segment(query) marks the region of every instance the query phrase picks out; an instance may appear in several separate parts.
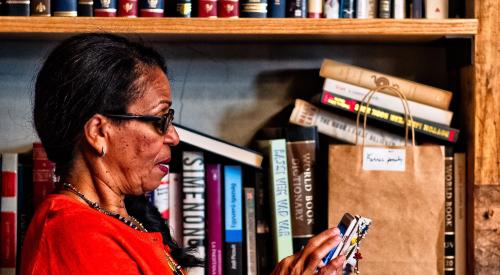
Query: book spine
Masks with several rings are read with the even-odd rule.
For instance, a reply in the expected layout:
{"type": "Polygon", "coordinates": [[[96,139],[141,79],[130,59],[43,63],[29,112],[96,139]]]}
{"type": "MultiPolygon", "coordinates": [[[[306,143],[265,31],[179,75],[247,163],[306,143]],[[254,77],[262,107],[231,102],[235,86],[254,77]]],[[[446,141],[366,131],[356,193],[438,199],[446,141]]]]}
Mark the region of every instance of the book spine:
{"type": "Polygon", "coordinates": [[[306,0],[286,0],[286,17],[293,18],[306,18],[307,14],[306,11],[307,3],[306,5],[306,0]]]}
{"type": "Polygon", "coordinates": [[[208,243],[207,262],[208,274],[213,275],[219,275],[223,274],[223,266],[222,249],[223,245],[222,234],[222,189],[221,166],[220,164],[207,164],[206,168],[207,190],[206,198],[207,202],[207,239],[208,243]]]}
{"type": "Polygon", "coordinates": [[[182,213],[182,209],[178,206],[182,205],[182,174],[178,171],[169,171],[169,208],[171,209],[168,221],[169,226],[171,230],[173,240],[179,244],[183,243],[183,236],[182,234],[183,230],[182,213]]]}
{"type": "Polygon", "coordinates": [[[267,16],[267,1],[265,0],[242,0],[241,2],[240,0],[241,6],[240,16],[246,18],[266,18],[267,16]]]}
{"type": "MultiPolygon", "coordinates": [[[[18,182],[18,197],[17,204],[18,202],[17,217],[17,248],[16,248],[18,252],[22,251],[23,241],[27,231],[33,211],[32,197],[32,167],[30,163],[24,164],[19,163],[17,172],[18,176],[17,178],[18,182]]],[[[20,259],[22,257],[17,257],[16,267],[21,265],[20,259]]]]}
{"type": "Polygon", "coordinates": [[[226,260],[224,265],[225,269],[225,274],[243,274],[243,233],[242,188],[242,172],[240,166],[224,166],[224,179],[225,225],[225,258],[226,260]]]}
{"type": "Polygon", "coordinates": [[[77,11],[77,15],[80,17],[93,17],[94,1],[92,0],[78,0],[77,11]]]}
{"type": "Polygon", "coordinates": [[[455,228],[454,183],[454,155],[452,147],[446,147],[445,154],[445,225],[444,248],[444,274],[449,275],[455,274],[455,228]]]}
{"type": "MultiPolygon", "coordinates": [[[[409,113],[414,117],[449,126],[450,125],[453,114],[452,112],[427,105],[408,100],[409,113]]],[[[366,88],[354,85],[342,81],[326,78],[324,85],[324,90],[339,95],[361,101],[370,90],[366,88]]],[[[370,105],[376,106],[400,113],[405,113],[405,110],[401,100],[399,97],[383,93],[374,93],[370,100],[370,105]]]]}
{"type": "Polygon", "coordinates": [[[5,3],[6,15],[9,16],[30,16],[30,1],[28,0],[7,0],[3,3],[5,3]]]}
{"type": "MultiPolygon", "coordinates": [[[[321,18],[323,15],[323,1],[321,0],[308,0],[307,3],[307,18],[321,18]]],[[[335,0],[329,0],[332,1],[337,1],[335,0]]]]}
{"type": "Polygon", "coordinates": [[[423,0],[412,0],[411,9],[411,18],[417,19],[422,18],[423,18],[423,0]]]}
{"type": "MultiPolygon", "coordinates": [[[[311,104],[299,99],[296,99],[295,106],[289,119],[290,123],[306,127],[317,126],[318,132],[348,143],[355,144],[356,134],[358,137],[358,143],[362,143],[363,133],[362,127],[356,129],[356,122],[347,118],[317,108],[311,104]]],[[[365,145],[372,145],[401,146],[405,144],[405,141],[403,137],[382,130],[368,126],[366,128],[366,132],[365,145]]]]}
{"type": "Polygon", "coordinates": [[[177,0],[176,11],[176,16],[179,17],[190,18],[192,13],[192,5],[191,0],[177,0]]]}
{"type": "Polygon", "coordinates": [[[355,0],[341,0],[340,3],[340,11],[339,18],[356,18],[355,7],[355,0]]]}
{"type": "Polygon", "coordinates": [[[129,17],[134,18],[138,16],[138,0],[118,0],[118,11],[117,16],[120,17],[129,17]]]}
{"type": "Polygon", "coordinates": [[[237,0],[219,0],[218,3],[219,3],[218,12],[219,17],[226,18],[238,18],[239,16],[239,1],[237,0]]]}
{"type": "Polygon", "coordinates": [[[396,19],[402,19],[406,18],[405,14],[406,14],[405,0],[393,0],[393,15],[392,17],[396,19]]]}
{"type": "Polygon", "coordinates": [[[263,165],[263,170],[255,170],[254,178],[255,184],[255,189],[256,207],[255,211],[256,219],[256,238],[257,260],[257,270],[258,274],[270,274],[273,268],[272,263],[272,255],[268,248],[269,243],[271,242],[270,223],[270,203],[268,183],[268,178],[266,177],[269,165],[263,165]]]}
{"type": "Polygon", "coordinates": [[[73,0],[53,0],[52,3],[52,8],[53,16],[60,17],[76,17],[77,15],[77,1],[73,0]]]}
{"type": "Polygon", "coordinates": [[[467,263],[466,230],[466,157],[465,153],[454,153],[454,181],[455,221],[455,275],[463,275],[467,274],[467,268],[466,263],[467,263]]]}
{"type": "MultiPolygon", "coordinates": [[[[387,109],[374,106],[366,107],[365,105],[361,106],[361,102],[356,100],[343,97],[327,91],[324,91],[321,98],[321,104],[337,109],[346,111],[353,114],[357,114],[360,110],[362,114],[367,113],[369,118],[371,118],[394,125],[401,127],[404,127],[405,121],[404,115],[387,109]]],[[[409,120],[411,126],[412,124],[416,132],[445,141],[453,143],[457,142],[460,130],[443,125],[424,120],[418,118],[414,118],[413,123],[409,120]]]]}
{"type": "MultiPolygon", "coordinates": [[[[339,18],[339,0],[326,0],[324,7],[323,17],[327,18],[339,18]]],[[[321,11],[318,15],[318,13],[313,13],[313,16],[309,16],[311,12],[311,8],[319,8],[320,12],[322,7],[321,3],[322,1],[312,0],[308,2],[308,9],[309,7],[308,13],[308,17],[313,18],[320,18],[321,16],[321,11]],[[317,6],[312,6],[313,4],[317,6]]]]}
{"type": "Polygon", "coordinates": [[[428,19],[444,19],[448,18],[449,10],[449,4],[448,0],[426,0],[425,3],[425,17],[428,19]]]}
{"type": "MultiPolygon", "coordinates": [[[[205,260],[205,180],[204,157],[203,153],[199,151],[184,151],[182,154],[182,178],[183,184],[182,189],[183,195],[182,199],[183,211],[183,243],[184,247],[189,247],[194,248],[197,253],[197,257],[205,260]]],[[[195,274],[205,274],[205,269],[202,267],[190,269],[195,274]]]]}
{"type": "Polygon", "coordinates": [[[369,0],[357,0],[356,5],[356,18],[363,19],[365,19],[369,18],[369,0]]]}
{"type": "Polygon", "coordinates": [[[398,87],[408,100],[417,102],[442,109],[448,109],[452,98],[452,93],[448,91],[407,80],[384,74],[359,67],[342,63],[327,59],[322,64],[320,71],[320,75],[325,78],[330,78],[369,89],[373,89],[380,85],[388,85],[398,87]]]}
{"type": "Polygon", "coordinates": [[[2,153],[2,173],[1,196],[1,202],[0,237],[1,241],[0,252],[0,274],[15,274],[16,270],[17,246],[17,223],[18,207],[17,203],[18,195],[17,171],[18,165],[18,156],[14,153],[2,153]]]}
{"type": "Polygon", "coordinates": [[[30,15],[33,16],[51,16],[51,9],[50,0],[31,0],[30,3],[30,15]]]}
{"type": "Polygon", "coordinates": [[[252,187],[244,187],[245,208],[245,212],[246,246],[247,266],[245,274],[250,275],[257,275],[257,264],[256,241],[256,227],[255,204],[255,189],[252,187]]]}
{"type": "Polygon", "coordinates": [[[292,225],[292,232],[294,252],[298,252],[307,244],[308,240],[312,237],[315,224],[314,201],[314,171],[316,155],[316,143],[314,139],[316,128],[312,127],[305,128],[287,128],[287,135],[286,152],[288,167],[288,174],[290,194],[292,225]],[[304,135],[311,136],[306,138],[300,136],[302,131],[304,135]]]}
{"type": "Polygon", "coordinates": [[[160,184],[154,191],[154,204],[159,211],[163,219],[168,220],[170,211],[169,210],[169,174],[167,174],[161,179],[160,184]]]}
{"type": "Polygon", "coordinates": [[[164,15],[164,8],[165,4],[164,0],[139,0],[139,13],[140,17],[163,17],[164,15]]]}
{"type": "Polygon", "coordinates": [[[368,0],[368,18],[377,18],[378,12],[378,4],[377,0],[368,0]]]}
{"type": "Polygon", "coordinates": [[[202,17],[215,18],[218,16],[218,9],[217,4],[218,6],[218,1],[216,0],[199,0],[198,5],[198,17],[202,17]]]}
{"type": "Polygon", "coordinates": [[[94,2],[94,16],[99,17],[115,17],[117,13],[117,0],[98,0],[94,2]]]}
{"type": "Polygon", "coordinates": [[[53,179],[54,175],[54,171],[55,165],[48,158],[44,148],[41,143],[33,143],[33,203],[35,210],[45,198],[46,196],[54,191],[55,187],[53,179]]]}
{"type": "Polygon", "coordinates": [[[386,19],[391,18],[392,11],[391,10],[391,0],[380,0],[379,2],[378,13],[378,17],[380,18],[384,18],[386,19]]]}
{"type": "Polygon", "coordinates": [[[285,11],[286,9],[285,4],[285,0],[269,0],[268,3],[268,16],[266,17],[273,18],[284,18],[285,16],[285,11]]]}

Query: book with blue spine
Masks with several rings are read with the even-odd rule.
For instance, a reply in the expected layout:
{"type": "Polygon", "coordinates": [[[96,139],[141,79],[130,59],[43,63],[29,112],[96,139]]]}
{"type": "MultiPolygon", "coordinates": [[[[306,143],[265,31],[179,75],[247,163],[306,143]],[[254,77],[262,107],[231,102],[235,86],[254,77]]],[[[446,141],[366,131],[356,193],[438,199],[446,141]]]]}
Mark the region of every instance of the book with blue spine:
{"type": "Polygon", "coordinates": [[[242,170],[240,166],[224,166],[224,196],[225,208],[224,212],[225,226],[225,256],[226,261],[224,265],[225,267],[224,274],[243,274],[243,217],[242,198],[243,194],[242,187],[242,170]]]}
{"type": "Polygon", "coordinates": [[[283,18],[285,17],[286,9],[286,1],[284,0],[268,0],[268,16],[266,17],[273,18],[283,18]]]}
{"type": "Polygon", "coordinates": [[[77,1],[63,0],[55,0],[51,2],[53,16],[68,17],[76,17],[77,15],[77,1]]]}

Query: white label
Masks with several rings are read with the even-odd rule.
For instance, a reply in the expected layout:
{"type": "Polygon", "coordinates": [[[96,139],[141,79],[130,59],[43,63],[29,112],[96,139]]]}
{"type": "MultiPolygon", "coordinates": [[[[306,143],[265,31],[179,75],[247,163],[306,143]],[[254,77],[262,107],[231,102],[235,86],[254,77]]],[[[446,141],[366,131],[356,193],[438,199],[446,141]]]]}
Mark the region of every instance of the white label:
{"type": "Polygon", "coordinates": [[[363,170],[393,171],[405,171],[405,149],[395,149],[372,147],[365,147],[363,151],[363,170]]]}

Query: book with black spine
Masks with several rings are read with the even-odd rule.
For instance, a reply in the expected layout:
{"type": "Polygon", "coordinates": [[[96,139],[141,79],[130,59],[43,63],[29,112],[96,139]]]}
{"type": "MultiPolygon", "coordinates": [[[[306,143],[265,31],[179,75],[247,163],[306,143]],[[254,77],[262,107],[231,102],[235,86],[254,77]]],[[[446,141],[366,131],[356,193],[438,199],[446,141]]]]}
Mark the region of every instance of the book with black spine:
{"type": "Polygon", "coordinates": [[[7,16],[30,16],[30,0],[5,0],[4,4],[5,14],[7,16]]]}
{"type": "Polygon", "coordinates": [[[30,3],[30,16],[51,16],[51,1],[49,0],[31,0],[30,3]]]}
{"type": "Polygon", "coordinates": [[[245,18],[266,18],[267,16],[267,0],[240,0],[240,4],[241,8],[240,13],[240,17],[245,18]]]}
{"type": "Polygon", "coordinates": [[[445,149],[445,180],[444,184],[445,188],[445,208],[444,253],[444,275],[451,275],[455,274],[455,200],[454,196],[455,191],[454,184],[454,151],[453,147],[447,146],[445,149]]]}
{"type": "Polygon", "coordinates": [[[94,15],[94,11],[93,13],[94,7],[94,1],[92,0],[78,0],[77,9],[77,16],[82,17],[93,17],[94,15]]]}

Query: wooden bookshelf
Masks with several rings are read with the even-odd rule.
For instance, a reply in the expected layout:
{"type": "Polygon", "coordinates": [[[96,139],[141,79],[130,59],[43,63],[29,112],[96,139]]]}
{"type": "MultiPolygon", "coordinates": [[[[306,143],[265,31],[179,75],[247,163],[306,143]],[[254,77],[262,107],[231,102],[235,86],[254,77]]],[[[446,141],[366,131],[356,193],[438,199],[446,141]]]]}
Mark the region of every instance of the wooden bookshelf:
{"type": "Polygon", "coordinates": [[[193,36],[198,38],[205,37],[218,39],[235,37],[240,38],[287,38],[299,37],[303,39],[311,38],[349,40],[411,41],[427,41],[445,37],[466,36],[476,35],[478,31],[478,21],[474,19],[420,20],[407,19],[403,20],[385,19],[296,19],[289,18],[281,19],[267,18],[263,19],[251,18],[228,19],[186,18],[130,18],[64,17],[0,17],[0,35],[14,34],[18,35],[45,34],[69,34],[100,31],[123,34],[133,34],[180,37],[193,36]]]}

